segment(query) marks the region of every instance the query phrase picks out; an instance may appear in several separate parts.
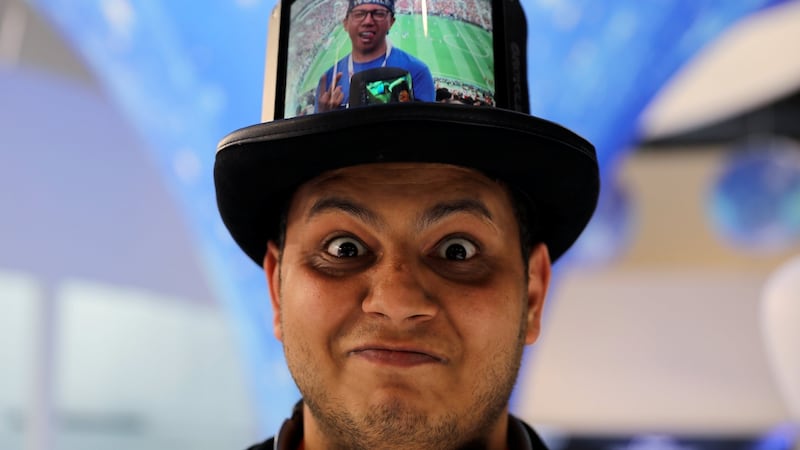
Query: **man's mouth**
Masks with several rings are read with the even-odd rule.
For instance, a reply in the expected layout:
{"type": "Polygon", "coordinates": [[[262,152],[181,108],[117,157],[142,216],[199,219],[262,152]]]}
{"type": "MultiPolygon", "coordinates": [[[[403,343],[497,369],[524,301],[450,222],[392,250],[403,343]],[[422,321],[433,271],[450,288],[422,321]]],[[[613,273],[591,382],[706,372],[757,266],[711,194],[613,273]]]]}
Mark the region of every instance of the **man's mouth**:
{"type": "Polygon", "coordinates": [[[350,352],[349,355],[366,360],[373,363],[387,365],[403,367],[411,367],[425,364],[438,363],[445,363],[444,359],[426,351],[415,349],[399,349],[374,346],[369,346],[356,349],[350,352]]]}

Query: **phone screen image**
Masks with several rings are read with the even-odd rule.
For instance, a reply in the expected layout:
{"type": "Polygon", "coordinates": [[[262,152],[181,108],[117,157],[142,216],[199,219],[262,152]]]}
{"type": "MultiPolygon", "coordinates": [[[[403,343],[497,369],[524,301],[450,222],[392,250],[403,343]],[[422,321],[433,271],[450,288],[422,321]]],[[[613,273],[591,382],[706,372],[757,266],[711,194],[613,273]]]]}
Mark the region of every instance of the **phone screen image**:
{"type": "Polygon", "coordinates": [[[331,110],[381,103],[416,101],[459,103],[478,106],[496,106],[495,71],[492,0],[295,0],[288,4],[288,20],[281,25],[286,27],[285,82],[283,93],[283,117],[288,118],[331,110]],[[367,61],[360,57],[359,49],[365,45],[372,45],[385,36],[384,52],[367,61]],[[385,2],[390,6],[382,7],[380,2],[385,2]],[[379,11],[389,11],[393,8],[394,14],[379,11]]]}

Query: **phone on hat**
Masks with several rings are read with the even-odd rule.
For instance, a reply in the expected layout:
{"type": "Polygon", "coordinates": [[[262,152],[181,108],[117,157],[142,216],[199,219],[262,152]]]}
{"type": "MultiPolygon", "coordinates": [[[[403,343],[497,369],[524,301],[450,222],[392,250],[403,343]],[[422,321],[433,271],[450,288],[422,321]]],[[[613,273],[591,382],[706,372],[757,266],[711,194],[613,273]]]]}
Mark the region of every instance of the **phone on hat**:
{"type": "MultiPolygon", "coordinates": [[[[478,107],[493,107],[529,113],[526,62],[527,29],[524,13],[518,0],[279,0],[271,14],[268,29],[261,121],[265,122],[321,112],[323,101],[329,101],[340,109],[406,101],[421,101],[468,104],[478,107]],[[370,29],[388,28],[386,53],[372,61],[361,63],[355,56],[354,32],[348,33],[346,18],[366,25],[370,29]],[[411,69],[405,66],[405,60],[415,60],[411,69]]],[[[364,35],[365,40],[372,38],[378,32],[364,35]]]]}

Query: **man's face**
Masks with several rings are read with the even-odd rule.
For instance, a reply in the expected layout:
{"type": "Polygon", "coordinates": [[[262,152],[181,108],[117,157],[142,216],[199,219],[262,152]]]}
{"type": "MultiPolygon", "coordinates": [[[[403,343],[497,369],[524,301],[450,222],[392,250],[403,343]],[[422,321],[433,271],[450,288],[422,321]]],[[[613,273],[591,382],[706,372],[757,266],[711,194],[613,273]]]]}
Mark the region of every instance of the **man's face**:
{"type": "Polygon", "coordinates": [[[383,52],[386,35],[393,24],[395,19],[388,9],[380,5],[368,4],[358,6],[349,12],[343,21],[343,26],[349,35],[352,45],[352,51],[357,54],[361,54],[370,55],[375,52],[383,52]],[[380,15],[384,15],[383,19],[377,19],[373,12],[380,15]],[[367,13],[362,19],[356,16],[367,13]]]}
{"type": "Polygon", "coordinates": [[[329,172],[301,186],[290,204],[283,253],[271,242],[263,265],[270,283],[276,337],[283,342],[287,362],[307,406],[305,430],[306,448],[335,442],[346,448],[444,448],[472,444],[504,446],[507,403],[517,376],[524,345],[535,342],[551,267],[545,246],[538,245],[528,259],[527,275],[520,252],[518,228],[509,196],[504,188],[474,170],[445,165],[406,163],[365,165],[329,172]]]}

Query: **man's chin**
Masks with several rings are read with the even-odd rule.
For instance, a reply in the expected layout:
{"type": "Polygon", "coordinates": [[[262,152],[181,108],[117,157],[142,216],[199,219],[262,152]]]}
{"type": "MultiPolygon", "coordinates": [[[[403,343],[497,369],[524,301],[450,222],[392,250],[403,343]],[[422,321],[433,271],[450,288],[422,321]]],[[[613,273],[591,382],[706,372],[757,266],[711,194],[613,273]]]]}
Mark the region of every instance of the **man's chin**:
{"type": "Polygon", "coordinates": [[[405,443],[409,446],[415,446],[438,436],[451,436],[456,430],[456,423],[444,416],[413,402],[398,398],[388,399],[376,404],[364,415],[363,420],[365,429],[372,430],[374,436],[378,441],[389,442],[405,443]]]}
{"type": "Polygon", "coordinates": [[[370,411],[382,411],[389,415],[396,414],[400,415],[407,414],[415,415],[417,414],[422,415],[435,414],[436,410],[443,405],[436,402],[437,394],[428,387],[428,389],[424,389],[412,383],[391,383],[393,384],[375,386],[370,390],[368,397],[364,398],[364,409],[370,411]]]}

